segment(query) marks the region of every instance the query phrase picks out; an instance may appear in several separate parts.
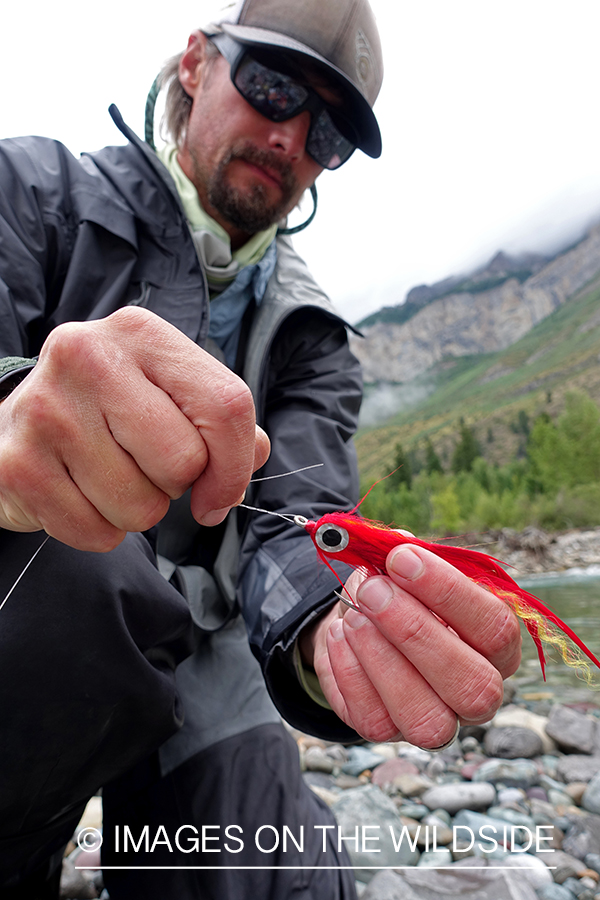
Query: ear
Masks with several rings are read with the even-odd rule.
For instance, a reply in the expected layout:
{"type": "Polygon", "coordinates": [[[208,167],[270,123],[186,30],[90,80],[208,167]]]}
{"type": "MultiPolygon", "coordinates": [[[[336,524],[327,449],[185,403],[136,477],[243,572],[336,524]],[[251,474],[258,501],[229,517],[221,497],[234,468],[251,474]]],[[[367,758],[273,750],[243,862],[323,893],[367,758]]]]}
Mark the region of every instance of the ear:
{"type": "Polygon", "coordinates": [[[187,48],[184,52],[180,60],[178,73],[180,83],[188,95],[193,96],[197,87],[201,80],[203,67],[206,58],[205,53],[207,38],[202,32],[196,31],[190,35],[187,48]]]}

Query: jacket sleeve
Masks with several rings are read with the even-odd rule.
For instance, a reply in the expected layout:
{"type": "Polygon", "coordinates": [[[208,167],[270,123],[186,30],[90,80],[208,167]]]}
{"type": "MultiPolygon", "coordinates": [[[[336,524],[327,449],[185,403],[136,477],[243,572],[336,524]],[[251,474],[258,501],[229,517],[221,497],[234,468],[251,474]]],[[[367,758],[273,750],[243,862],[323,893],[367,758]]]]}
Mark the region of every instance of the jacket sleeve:
{"type": "Polygon", "coordinates": [[[19,138],[0,142],[0,285],[0,357],[32,357],[38,352],[45,335],[44,324],[52,296],[58,293],[66,272],[70,229],[68,224],[69,170],[78,164],[65,148],[57,142],[40,138],[19,138]]]}
{"type": "MultiPolygon", "coordinates": [[[[271,440],[271,458],[258,476],[276,475],[314,464],[322,464],[319,468],[255,484],[248,504],[282,513],[317,518],[331,510],[350,510],[358,501],[358,479],[354,448],[351,439],[356,427],[362,389],[360,366],[349,350],[345,327],[336,319],[321,311],[303,309],[292,313],[280,328],[271,355],[263,424],[271,440]]],[[[351,741],[358,738],[333,712],[316,704],[300,685],[293,664],[294,645],[301,629],[331,606],[341,585],[332,572],[320,562],[310,538],[303,529],[282,519],[258,513],[249,513],[242,545],[239,594],[252,648],[263,668],[268,689],[282,716],[295,727],[322,735],[325,739],[351,741]]],[[[352,571],[341,563],[336,567],[342,583],[352,571]]]]}

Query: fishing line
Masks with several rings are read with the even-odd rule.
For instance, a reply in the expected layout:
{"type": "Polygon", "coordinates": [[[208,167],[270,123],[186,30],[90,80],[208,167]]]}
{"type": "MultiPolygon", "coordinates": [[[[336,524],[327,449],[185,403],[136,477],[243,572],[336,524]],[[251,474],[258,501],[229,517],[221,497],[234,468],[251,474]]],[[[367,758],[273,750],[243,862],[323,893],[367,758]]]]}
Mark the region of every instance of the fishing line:
{"type": "Polygon", "coordinates": [[[10,589],[0,605],[0,610],[1,610],[19,583],[22,578],[29,568],[37,556],[50,538],[48,534],[46,537],[34,553],[25,566],[10,589]]]}
{"type": "MultiPolygon", "coordinates": [[[[17,578],[0,604],[0,612],[37,556],[50,538],[48,534],[43,541],[33,554],[17,578]]],[[[323,463],[318,463],[291,471],[274,475],[253,479],[251,483],[284,477],[315,468],[323,466],[323,463]]],[[[295,521],[296,517],[253,507],[242,504],[237,505],[249,510],[268,514],[280,517],[295,524],[301,524],[295,521]]]]}
{"type": "Polygon", "coordinates": [[[268,480],[285,477],[305,471],[319,467],[323,467],[324,463],[320,463],[300,468],[287,472],[279,474],[252,479],[251,478],[250,484],[255,483],[263,481],[268,480]]]}

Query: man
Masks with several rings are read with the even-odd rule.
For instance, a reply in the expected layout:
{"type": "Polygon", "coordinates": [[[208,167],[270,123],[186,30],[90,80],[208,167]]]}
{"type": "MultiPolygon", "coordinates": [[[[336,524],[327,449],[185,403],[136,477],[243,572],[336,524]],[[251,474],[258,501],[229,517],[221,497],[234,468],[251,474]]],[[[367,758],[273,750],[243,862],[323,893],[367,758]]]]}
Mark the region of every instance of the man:
{"type": "Polygon", "coordinates": [[[0,856],[2,897],[53,897],[63,849],[89,796],[104,785],[104,870],[111,898],[353,897],[352,876],[331,832],[332,816],[301,781],[294,747],[278,717],[333,740],[405,738],[430,749],[454,739],[459,723],[489,719],[501,701],[503,679],[519,665],[519,628],[504,604],[419,548],[401,548],[390,556],[387,576],[363,580],[343,566],[338,571],[362,611],[339,609],[336,577],[318,563],[311,542],[295,524],[262,511],[313,516],[356,504],[357,480],[351,441],[360,402],[360,378],[340,321],[277,226],[325,168],[337,168],[357,146],[376,157],[381,149],[372,107],[382,79],[376,26],[365,0],[287,4],[279,0],[244,0],[227,21],[193,34],[175,67],[167,68],[167,118],[175,144],[155,155],[112,113],[130,143],[75,160],[59,145],[39,138],[6,141],[0,152],[0,259],[4,396],[0,409],[0,489],[2,628],[0,695],[6,726],[0,762],[2,821],[0,856]],[[260,511],[235,510],[255,469],[268,479],[316,463],[324,466],[250,485],[247,503],[260,511]],[[259,849],[254,836],[263,826],[279,839],[259,849]],[[302,846],[280,839],[287,827],[302,846]],[[8,591],[39,549],[11,596],[8,591]]]}

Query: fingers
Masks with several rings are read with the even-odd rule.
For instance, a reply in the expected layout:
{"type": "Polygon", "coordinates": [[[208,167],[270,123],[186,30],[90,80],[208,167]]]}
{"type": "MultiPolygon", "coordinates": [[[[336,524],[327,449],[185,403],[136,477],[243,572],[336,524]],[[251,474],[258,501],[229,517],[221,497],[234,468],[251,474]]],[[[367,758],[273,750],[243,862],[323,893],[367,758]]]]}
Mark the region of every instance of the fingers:
{"type": "Polygon", "coordinates": [[[340,649],[331,663],[338,686],[343,693],[353,721],[360,723],[359,731],[368,735],[371,740],[389,740],[400,732],[404,739],[423,747],[435,748],[447,742],[454,734],[457,717],[455,710],[440,697],[439,693],[404,655],[388,642],[378,629],[366,616],[350,610],[343,620],[343,640],[339,640],[340,649]],[[362,667],[362,680],[370,683],[377,697],[377,704],[370,700],[365,704],[366,691],[363,685],[360,692],[355,689],[359,680],[347,663],[353,658],[362,667]],[[356,684],[350,683],[353,676],[356,684]]]}
{"type": "Polygon", "coordinates": [[[0,525],[15,530],[44,530],[78,549],[105,550],[115,547],[127,531],[142,531],[159,522],[171,501],[192,486],[192,509],[198,520],[215,525],[241,497],[254,470],[265,463],[269,450],[268,438],[255,424],[254,403],[245,383],[169,324],[143,309],[123,309],[104,320],[58,326],[42,348],[38,365],[1,407],[0,434],[0,525]]]}
{"type": "MultiPolygon", "coordinates": [[[[327,648],[331,674],[328,685],[330,689],[329,700],[330,704],[338,716],[362,735],[374,741],[392,740],[399,730],[388,711],[383,700],[346,637],[346,628],[343,619],[339,618],[330,625],[327,635],[327,648]]],[[[354,611],[348,610],[347,616],[357,615],[354,611]]]]}
{"type": "Polygon", "coordinates": [[[246,487],[254,470],[256,456],[261,465],[266,457],[268,441],[262,431],[257,437],[254,404],[250,391],[241,379],[174,329],[164,333],[162,321],[153,319],[140,323],[140,341],[144,348],[141,364],[145,376],[165,394],[200,437],[202,447],[189,440],[179,428],[176,440],[163,429],[160,434],[164,444],[158,457],[162,473],[174,471],[178,473],[180,492],[193,484],[192,511],[199,522],[216,525],[215,515],[206,520],[208,513],[225,514],[239,499],[246,487]],[[158,340],[154,333],[157,329],[161,332],[158,340]]]}
{"type": "Polygon", "coordinates": [[[506,678],[513,674],[520,664],[521,640],[518,621],[506,603],[491,592],[477,585],[473,581],[429,551],[415,546],[404,545],[394,549],[389,555],[387,563],[389,575],[403,592],[407,592],[418,599],[455,631],[463,641],[487,659],[506,678]]]}
{"type": "Polygon", "coordinates": [[[348,586],[362,612],[346,609],[344,615],[328,622],[322,653],[315,652],[314,665],[331,706],[341,718],[370,740],[388,740],[399,734],[419,746],[434,749],[452,739],[458,717],[464,724],[489,721],[502,701],[502,679],[516,670],[520,657],[520,634],[518,622],[505,603],[426,550],[403,545],[388,556],[388,576],[374,576],[348,586]]]}

